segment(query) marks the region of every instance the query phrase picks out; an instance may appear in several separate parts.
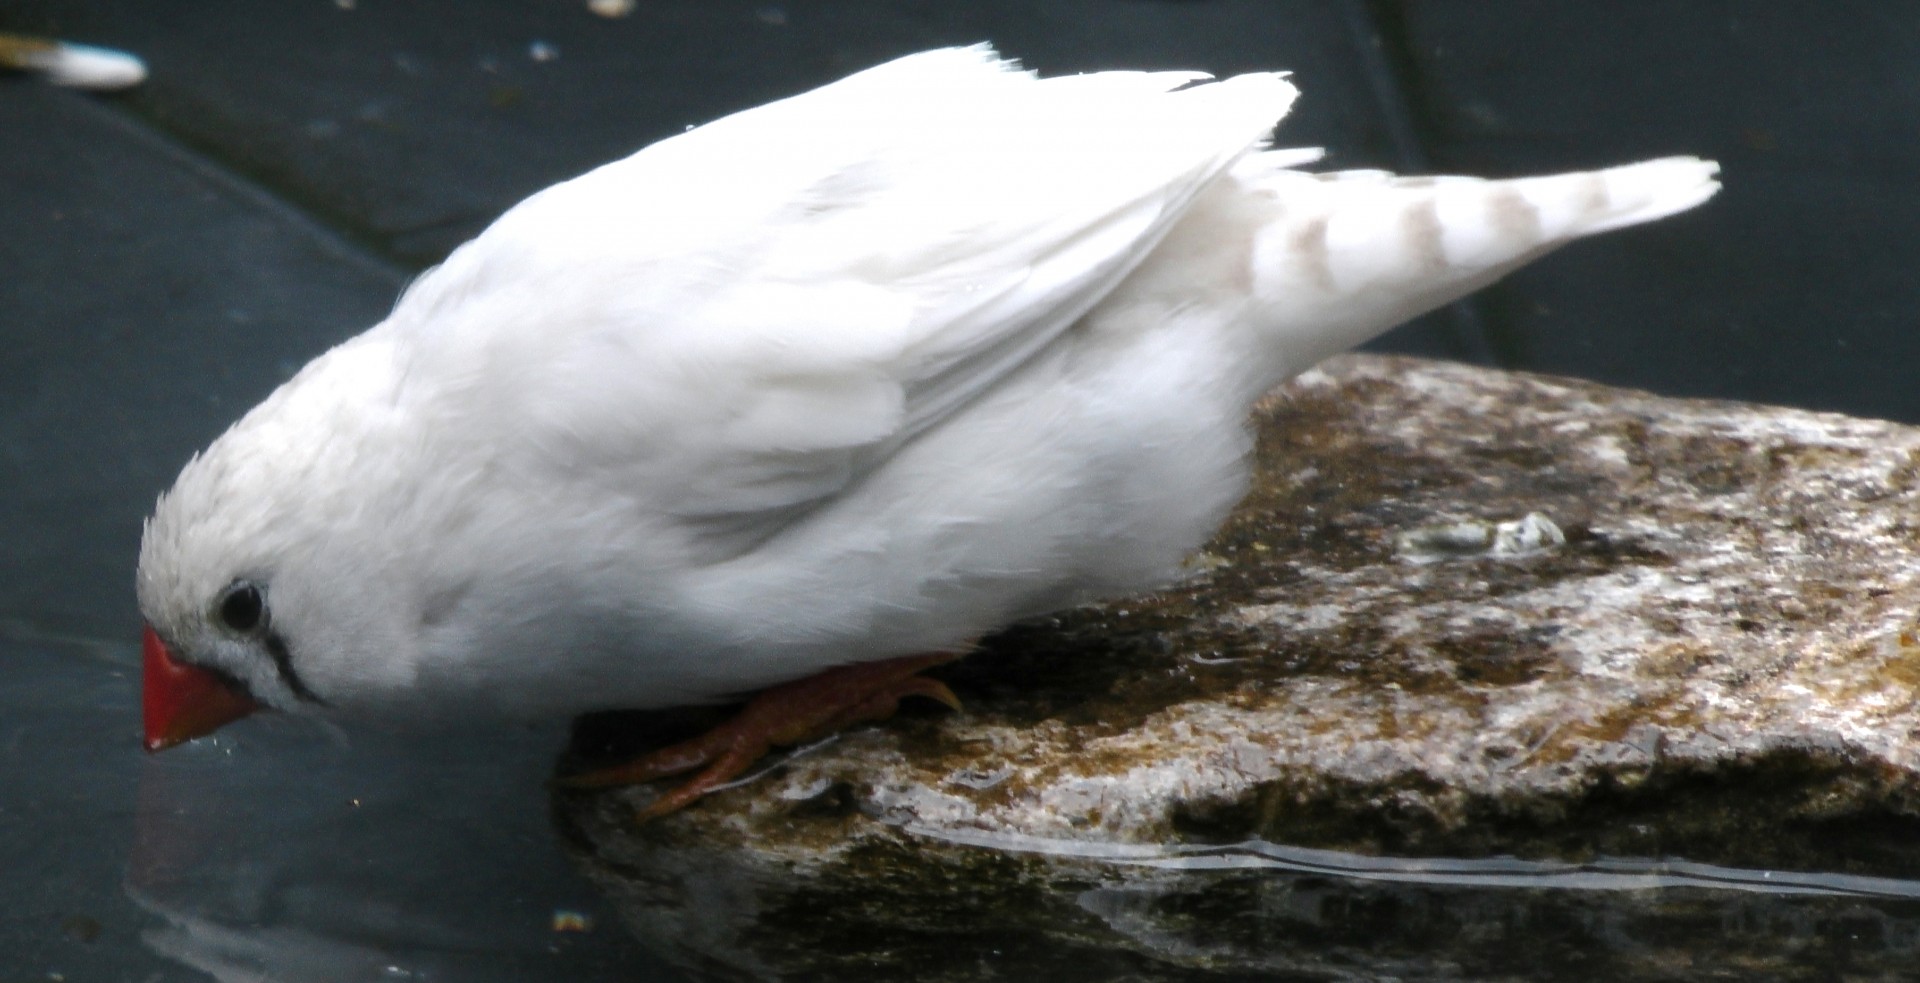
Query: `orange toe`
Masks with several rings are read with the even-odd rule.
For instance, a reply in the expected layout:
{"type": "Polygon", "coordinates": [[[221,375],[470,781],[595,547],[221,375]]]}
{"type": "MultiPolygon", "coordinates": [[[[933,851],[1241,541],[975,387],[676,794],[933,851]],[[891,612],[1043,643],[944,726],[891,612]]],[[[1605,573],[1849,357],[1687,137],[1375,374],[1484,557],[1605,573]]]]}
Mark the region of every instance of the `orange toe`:
{"type": "Polygon", "coordinates": [[[700,769],[694,777],[668,791],[638,813],[645,820],[679,810],[739,776],[775,746],[789,746],[835,733],[857,724],[891,717],[901,699],[911,696],[926,697],[959,711],[961,702],[943,682],[917,675],[921,670],[957,659],[957,653],[935,653],[839,667],[757,693],[737,715],[699,736],[618,765],[556,780],[555,785],[571,788],[598,788],[647,782],[700,769]]]}

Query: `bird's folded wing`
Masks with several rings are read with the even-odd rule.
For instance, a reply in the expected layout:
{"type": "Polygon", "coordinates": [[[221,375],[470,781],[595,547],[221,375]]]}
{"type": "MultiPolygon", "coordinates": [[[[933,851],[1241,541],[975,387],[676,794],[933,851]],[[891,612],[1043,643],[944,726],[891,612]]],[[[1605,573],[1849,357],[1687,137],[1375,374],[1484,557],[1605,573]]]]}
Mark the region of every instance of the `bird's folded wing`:
{"type": "Polygon", "coordinates": [[[931,52],[890,63],[804,95],[725,118],[536,196],[509,214],[408,296],[428,325],[436,305],[488,306],[466,316],[492,327],[437,325],[424,331],[455,350],[486,337],[488,370],[510,376],[524,442],[623,487],[661,512],[752,538],[773,534],[793,514],[846,486],[915,434],[939,423],[1053,342],[1144,257],[1200,190],[1260,141],[1290,104],[1295,90],[1278,75],[1245,76],[1200,86],[1192,73],[1104,73],[1037,81],[976,47],[931,52]],[[545,286],[505,304],[486,284],[511,278],[545,286]],[[496,324],[506,311],[523,323],[496,324]]]}

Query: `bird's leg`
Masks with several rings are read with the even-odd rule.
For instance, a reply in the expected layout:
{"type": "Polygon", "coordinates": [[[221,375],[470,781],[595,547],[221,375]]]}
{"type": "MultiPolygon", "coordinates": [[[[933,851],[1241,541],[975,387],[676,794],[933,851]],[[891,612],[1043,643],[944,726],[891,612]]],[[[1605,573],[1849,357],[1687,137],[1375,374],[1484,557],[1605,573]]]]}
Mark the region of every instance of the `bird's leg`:
{"type": "Polygon", "coordinates": [[[773,747],[797,744],[862,723],[891,717],[902,697],[921,696],[960,710],[959,700],[943,682],[917,675],[921,670],[957,659],[957,653],[937,653],[843,666],[757,693],[736,716],[693,739],[648,753],[627,763],[557,780],[564,787],[593,788],[642,783],[703,768],[696,776],[658,797],[638,814],[642,821],[678,810],[739,775],[773,747]]]}

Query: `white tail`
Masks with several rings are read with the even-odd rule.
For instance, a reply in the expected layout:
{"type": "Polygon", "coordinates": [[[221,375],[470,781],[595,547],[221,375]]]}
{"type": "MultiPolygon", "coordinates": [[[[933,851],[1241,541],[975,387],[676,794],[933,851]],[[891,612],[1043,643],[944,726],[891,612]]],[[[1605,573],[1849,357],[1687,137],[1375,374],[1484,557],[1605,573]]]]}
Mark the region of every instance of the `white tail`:
{"type": "Polygon", "coordinates": [[[1718,164],[1690,157],[1672,157],[1597,171],[1507,180],[1460,177],[1401,177],[1375,170],[1318,174],[1272,169],[1263,155],[1255,155],[1238,171],[1243,187],[1268,200],[1254,245],[1256,319],[1269,344],[1278,345],[1283,379],[1419,314],[1449,302],[1576,238],[1663,218],[1698,205],[1718,191],[1718,164]]]}

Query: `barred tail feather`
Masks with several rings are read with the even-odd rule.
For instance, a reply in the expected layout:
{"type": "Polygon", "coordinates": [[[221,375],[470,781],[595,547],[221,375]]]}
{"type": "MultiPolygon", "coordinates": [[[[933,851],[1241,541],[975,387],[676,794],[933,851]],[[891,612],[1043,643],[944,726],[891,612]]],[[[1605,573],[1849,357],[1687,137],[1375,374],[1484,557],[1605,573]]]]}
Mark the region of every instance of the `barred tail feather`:
{"type": "Polygon", "coordinates": [[[1508,272],[1574,239],[1666,217],[1701,204],[1718,190],[1717,164],[1690,157],[1673,157],[1596,171],[1507,180],[1460,177],[1401,177],[1375,170],[1311,174],[1285,170],[1239,175],[1250,191],[1267,199],[1267,216],[1255,242],[1255,305],[1266,314],[1262,333],[1280,349],[1282,378],[1496,280],[1508,272]]]}

